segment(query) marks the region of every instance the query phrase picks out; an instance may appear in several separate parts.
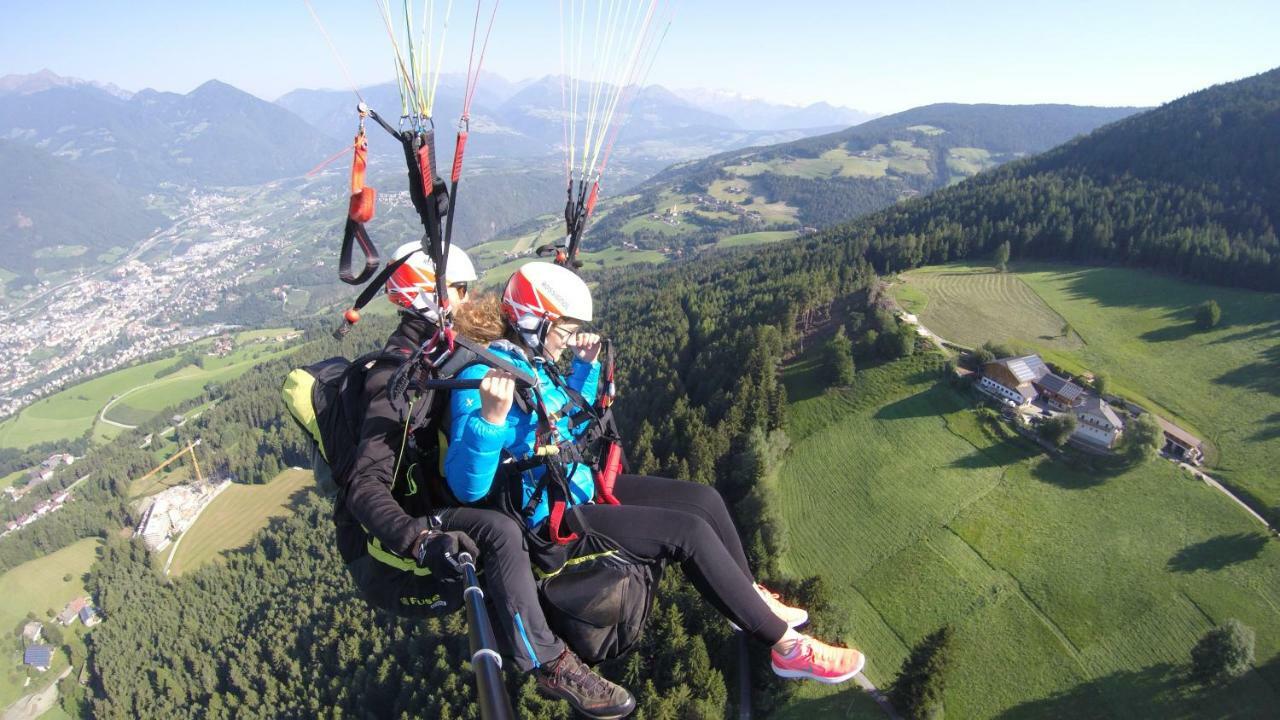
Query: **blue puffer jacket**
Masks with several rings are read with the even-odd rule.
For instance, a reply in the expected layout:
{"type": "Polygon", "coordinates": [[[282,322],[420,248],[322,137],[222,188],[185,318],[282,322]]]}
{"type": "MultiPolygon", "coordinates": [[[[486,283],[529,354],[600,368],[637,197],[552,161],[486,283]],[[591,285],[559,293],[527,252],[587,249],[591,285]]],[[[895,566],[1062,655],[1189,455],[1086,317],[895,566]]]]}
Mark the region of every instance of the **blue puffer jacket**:
{"type": "MultiPolygon", "coordinates": [[[[463,503],[477,502],[490,493],[504,450],[519,461],[530,457],[535,449],[537,417],[533,411],[525,413],[514,403],[503,425],[494,425],[481,416],[480,390],[453,391],[450,403],[449,443],[445,463],[445,473],[450,490],[463,503]]],[[[550,380],[540,360],[531,366],[521,351],[507,341],[496,341],[489,349],[537,378],[547,408],[556,411],[570,401],[567,394],[550,380]]],[[[599,385],[600,363],[584,363],[575,357],[566,384],[581,394],[587,402],[594,403],[599,385]]],[[[594,474],[588,466],[572,462],[567,469],[570,480],[570,505],[589,502],[594,497],[594,474]]],[[[522,505],[528,502],[546,469],[540,466],[524,473],[522,505]]],[[[549,503],[544,489],[543,497],[530,521],[530,527],[535,527],[548,517],[549,503]]],[[[474,364],[458,374],[459,379],[477,379],[483,377],[490,368],[474,364]]],[[[562,438],[570,436],[570,423],[566,416],[556,421],[562,438]]],[[[588,428],[585,424],[578,427],[580,433],[588,428]]]]}

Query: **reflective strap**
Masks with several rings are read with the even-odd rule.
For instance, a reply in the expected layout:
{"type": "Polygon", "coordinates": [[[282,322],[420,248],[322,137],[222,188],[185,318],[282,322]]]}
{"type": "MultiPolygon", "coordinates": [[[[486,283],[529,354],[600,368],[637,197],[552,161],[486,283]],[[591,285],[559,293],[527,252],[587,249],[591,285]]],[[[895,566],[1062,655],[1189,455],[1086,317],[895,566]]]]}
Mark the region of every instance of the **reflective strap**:
{"type": "Polygon", "coordinates": [[[428,576],[432,574],[430,569],[419,567],[413,559],[401,557],[386,550],[376,537],[370,536],[367,546],[367,551],[372,558],[401,571],[410,572],[418,576],[428,576]]]}
{"type": "Polygon", "coordinates": [[[586,555],[566,561],[560,568],[555,571],[547,574],[536,567],[533,568],[535,577],[540,580],[545,580],[553,578],[559,575],[564,569],[591,561],[615,556],[617,553],[616,549],[602,552],[586,555]]]}
{"type": "MultiPolygon", "coordinates": [[[[405,449],[407,445],[407,440],[410,422],[406,421],[404,424],[404,430],[401,444],[392,478],[393,487],[399,476],[400,465],[403,458],[405,449]]],[[[413,407],[417,400],[416,396],[410,403],[408,407],[407,416],[412,419],[413,407]]]]}
{"type": "Polygon", "coordinates": [[[416,467],[416,463],[412,463],[407,469],[405,478],[408,486],[406,497],[416,495],[418,491],[418,487],[414,478],[416,467]]]}

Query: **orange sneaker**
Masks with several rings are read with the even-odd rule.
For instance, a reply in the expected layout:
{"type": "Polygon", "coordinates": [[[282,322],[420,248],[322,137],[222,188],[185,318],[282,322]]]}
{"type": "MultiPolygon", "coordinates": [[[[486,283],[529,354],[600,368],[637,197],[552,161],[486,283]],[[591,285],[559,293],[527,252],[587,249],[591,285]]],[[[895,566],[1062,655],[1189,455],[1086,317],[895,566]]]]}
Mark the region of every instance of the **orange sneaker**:
{"type": "Polygon", "coordinates": [[[791,652],[783,654],[776,651],[771,651],[771,663],[774,673],[785,678],[810,679],[827,684],[835,684],[845,682],[861,672],[865,664],[865,655],[854,649],[831,646],[806,635],[796,642],[791,652]]]}
{"type": "Polygon", "coordinates": [[[809,618],[806,610],[789,606],[781,602],[778,594],[772,592],[760,584],[755,584],[755,589],[774,614],[785,621],[789,628],[794,629],[806,624],[809,618]]]}

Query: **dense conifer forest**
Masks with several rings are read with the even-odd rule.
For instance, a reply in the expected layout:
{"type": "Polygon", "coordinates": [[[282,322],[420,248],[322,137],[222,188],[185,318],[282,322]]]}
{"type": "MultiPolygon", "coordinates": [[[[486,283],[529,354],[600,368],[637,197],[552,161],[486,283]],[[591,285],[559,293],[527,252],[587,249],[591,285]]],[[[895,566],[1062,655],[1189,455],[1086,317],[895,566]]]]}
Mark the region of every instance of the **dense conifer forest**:
{"type": "Polygon", "coordinates": [[[869,259],[880,273],[993,253],[1000,244],[1009,242],[1013,259],[1035,258],[1147,267],[1212,283],[1280,291],[1280,79],[1280,68],[1241,81],[1206,89],[1147,113],[1131,117],[1037,157],[1005,166],[924,198],[901,204],[864,220],[831,230],[830,240],[867,243],[869,259]]]}

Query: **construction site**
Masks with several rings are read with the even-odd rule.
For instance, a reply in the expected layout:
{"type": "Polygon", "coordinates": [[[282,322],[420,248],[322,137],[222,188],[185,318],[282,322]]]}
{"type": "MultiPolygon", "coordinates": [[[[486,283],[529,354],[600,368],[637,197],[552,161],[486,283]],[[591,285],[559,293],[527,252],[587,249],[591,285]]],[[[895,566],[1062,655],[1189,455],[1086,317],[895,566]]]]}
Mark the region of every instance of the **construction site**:
{"type": "Polygon", "coordinates": [[[141,517],[135,533],[142,538],[146,547],[153,552],[162,550],[169,546],[172,540],[193,525],[201,512],[208,504],[231,484],[229,479],[206,478],[201,471],[194,449],[201,443],[198,438],[141,478],[139,482],[146,481],[169,465],[184,457],[189,456],[196,480],[190,483],[173,486],[138,501],[141,517]]]}

